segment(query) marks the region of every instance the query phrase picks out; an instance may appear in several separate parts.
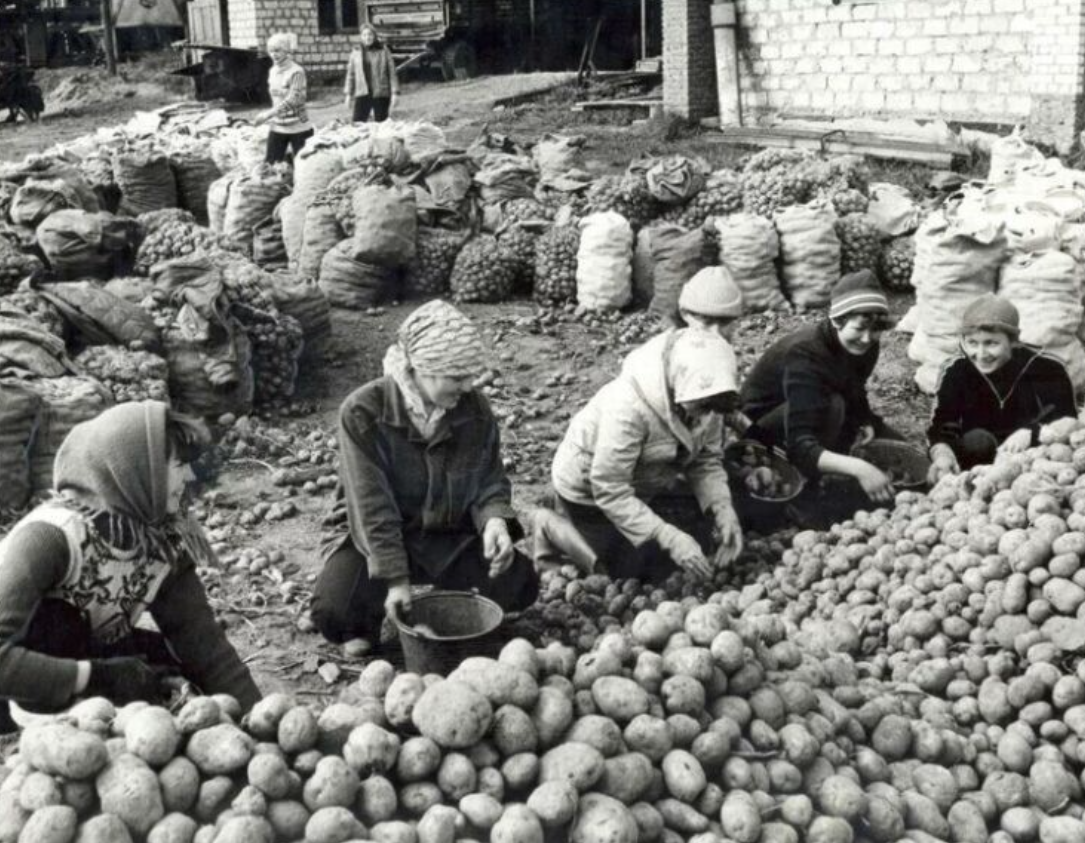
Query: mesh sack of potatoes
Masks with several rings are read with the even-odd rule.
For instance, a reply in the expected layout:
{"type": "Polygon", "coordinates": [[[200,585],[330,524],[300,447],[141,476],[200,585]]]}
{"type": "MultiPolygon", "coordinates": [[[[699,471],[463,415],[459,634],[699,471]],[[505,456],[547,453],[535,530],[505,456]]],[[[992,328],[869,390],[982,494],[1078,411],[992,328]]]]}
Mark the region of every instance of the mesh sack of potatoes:
{"type": "Polygon", "coordinates": [[[490,235],[479,235],[469,241],[462,247],[455,260],[450,278],[450,288],[455,300],[461,302],[500,302],[508,299],[512,294],[516,283],[519,262],[515,254],[490,235]]]}
{"type": "Polygon", "coordinates": [[[788,306],[779,281],[776,262],[779,255],[779,236],[771,220],[754,214],[740,213],[714,219],[719,249],[719,263],[728,268],[742,292],[744,311],[751,312],[784,309],[788,306]]]}
{"type": "Polygon", "coordinates": [[[879,269],[881,280],[890,290],[901,291],[911,290],[911,280],[915,259],[915,240],[910,234],[891,239],[884,247],[879,258],[879,269]]]}
{"type": "Polygon", "coordinates": [[[344,240],[326,252],[322,260],[319,275],[319,285],[332,305],[349,309],[366,309],[377,305],[395,293],[399,274],[396,269],[362,262],[354,259],[351,240],[344,240]]]}
{"type": "Polygon", "coordinates": [[[298,371],[298,362],[304,346],[304,332],[299,322],[292,317],[278,312],[266,312],[244,304],[233,307],[233,314],[244,328],[251,344],[254,382],[254,402],[260,406],[293,397],[298,371]]]}
{"type": "Polygon", "coordinates": [[[577,288],[576,272],[580,238],[579,228],[573,225],[553,226],[538,238],[535,249],[534,300],[544,304],[557,304],[575,300],[577,288]]]}
{"type": "Polygon", "coordinates": [[[403,285],[405,296],[418,297],[443,294],[449,290],[452,271],[457,256],[465,241],[465,236],[462,232],[423,226],[418,229],[417,247],[415,256],[404,270],[403,285]]]}
{"type": "Polygon", "coordinates": [[[121,192],[119,212],[131,216],[137,216],[149,211],[176,207],[178,203],[177,187],[173,171],[165,154],[155,149],[139,149],[127,151],[117,151],[113,157],[113,177],[121,192]]]}
{"type": "Polygon", "coordinates": [[[146,351],[131,350],[115,346],[93,346],[84,350],[73,359],[83,374],[93,377],[109,389],[115,402],[120,403],[150,399],[168,402],[168,366],[164,358],[146,351]]]}
{"type": "Polygon", "coordinates": [[[862,214],[858,213],[838,218],[835,226],[841,249],[841,273],[846,274],[867,269],[878,275],[882,248],[880,231],[862,214]]]}
{"type": "Polygon", "coordinates": [[[41,409],[41,398],[15,381],[2,381],[0,385],[0,477],[4,478],[0,486],[0,511],[20,509],[26,505],[31,495],[31,454],[41,409]]]}
{"type": "Polygon", "coordinates": [[[720,170],[711,174],[707,180],[703,189],[688,202],[669,208],[659,217],[660,221],[676,224],[691,229],[701,226],[710,218],[736,213],[742,210],[743,196],[742,182],[738,174],[730,170],[720,170]]]}
{"type": "Polygon", "coordinates": [[[326,295],[320,288],[315,278],[300,278],[289,272],[277,272],[272,275],[273,283],[272,296],[279,313],[293,317],[302,328],[305,345],[303,353],[308,351],[313,345],[331,333],[331,319],[330,304],[326,295]]]}
{"type": "Polygon", "coordinates": [[[138,273],[147,274],[156,263],[183,257],[199,252],[213,251],[221,248],[225,241],[209,229],[191,222],[178,219],[159,224],[143,238],[136,254],[135,268],[138,273]]]}
{"type": "Polygon", "coordinates": [[[0,238],[0,295],[13,291],[26,278],[42,271],[43,263],[37,256],[23,252],[5,238],[0,238]]]}
{"type": "Polygon", "coordinates": [[[773,220],[779,235],[781,262],[781,277],[785,294],[796,307],[804,309],[828,306],[831,290],[841,276],[841,246],[835,227],[836,217],[831,208],[812,203],[783,208],[774,215],[773,220]]]}
{"type": "Polygon", "coordinates": [[[199,223],[207,225],[208,221],[208,194],[212,183],[221,177],[222,173],[210,153],[191,150],[169,156],[177,188],[178,207],[191,212],[199,223]]]}

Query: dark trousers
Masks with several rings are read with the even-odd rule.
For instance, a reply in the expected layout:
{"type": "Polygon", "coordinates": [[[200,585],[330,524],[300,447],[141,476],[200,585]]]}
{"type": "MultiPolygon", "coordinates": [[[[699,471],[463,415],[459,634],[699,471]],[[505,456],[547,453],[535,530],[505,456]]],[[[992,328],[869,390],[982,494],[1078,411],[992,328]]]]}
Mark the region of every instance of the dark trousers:
{"type": "MultiPolygon", "coordinates": [[[[139,656],[151,664],[179,670],[181,666],[161,634],[150,630],[136,629],[127,637],[108,645],[97,644],[92,639],[90,624],[81,611],[67,602],[55,599],[46,599],[41,602],[25,633],[18,642],[19,646],[29,650],[58,658],[86,660],[139,656]]],[[[0,734],[14,730],[15,724],[11,719],[7,701],[0,698],[0,734]]],[[[31,710],[30,706],[23,704],[24,709],[31,710]]]]}
{"type": "MultiPolygon", "coordinates": [[[[633,545],[598,507],[574,503],[554,494],[554,509],[570,520],[593,551],[609,576],[614,579],[636,579],[648,582],[661,582],[679,569],[666,551],[653,539],[638,547],[633,545]]],[[[692,494],[669,494],[653,498],[650,503],[651,508],[669,523],[690,534],[708,553],[712,543],[712,526],[692,494]]]]}
{"type": "Polygon", "coordinates": [[[304,147],[306,143],[314,134],[313,129],[304,132],[296,133],[281,133],[271,130],[268,134],[266,148],[266,163],[271,164],[287,161],[287,152],[291,151],[291,157],[296,157],[304,147]]]}
{"type": "Polygon", "coordinates": [[[367,122],[371,111],[375,122],[383,122],[389,117],[391,97],[365,96],[355,97],[353,107],[353,122],[367,122]]]}
{"type": "Polygon", "coordinates": [[[1000,444],[996,436],[985,429],[977,428],[964,433],[953,448],[958,460],[960,468],[966,470],[978,465],[986,465],[994,462],[1000,444]]]}
{"type": "MultiPolygon", "coordinates": [[[[328,558],[315,585],[311,605],[311,617],[318,630],[331,642],[340,642],[359,637],[378,638],[385,614],[384,604],[387,594],[386,581],[370,578],[366,557],[348,540],[328,558]]],[[[507,571],[492,579],[488,576],[489,564],[483,557],[481,539],[475,539],[436,578],[420,567],[412,565],[409,575],[412,584],[431,584],[446,590],[474,590],[498,603],[505,611],[520,611],[535,603],[539,588],[538,577],[531,560],[517,551],[507,571]]]]}

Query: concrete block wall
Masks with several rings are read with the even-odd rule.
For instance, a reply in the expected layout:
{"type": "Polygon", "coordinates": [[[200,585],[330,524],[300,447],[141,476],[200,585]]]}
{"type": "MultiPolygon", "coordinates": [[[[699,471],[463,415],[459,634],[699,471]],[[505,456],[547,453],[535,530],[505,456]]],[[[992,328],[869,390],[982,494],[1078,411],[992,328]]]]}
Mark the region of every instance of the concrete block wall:
{"type": "Polygon", "coordinates": [[[664,109],[669,113],[688,118],[701,118],[717,113],[716,71],[710,8],[710,0],[662,0],[663,6],[664,109]]]}
{"type": "MultiPolygon", "coordinates": [[[[1085,0],[846,0],[834,6],[829,0],[736,0],[742,107],[748,124],[782,113],[819,115],[933,118],[971,122],[1027,125],[1032,136],[1067,148],[1085,119],[1085,0]]],[[[687,48],[681,37],[668,46],[665,26],[665,55],[687,48]]],[[[663,0],[676,6],[696,0],[663,0]]]]}

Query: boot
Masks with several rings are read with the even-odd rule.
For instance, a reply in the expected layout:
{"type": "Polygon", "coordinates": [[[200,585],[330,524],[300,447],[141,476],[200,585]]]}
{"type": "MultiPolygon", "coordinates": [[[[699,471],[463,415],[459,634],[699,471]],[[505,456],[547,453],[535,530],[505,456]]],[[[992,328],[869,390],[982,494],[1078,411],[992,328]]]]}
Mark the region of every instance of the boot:
{"type": "Polygon", "coordinates": [[[533,534],[534,560],[537,570],[541,571],[551,568],[558,567],[566,561],[570,561],[585,575],[590,574],[594,571],[597,559],[593,550],[570,520],[554,511],[540,508],[534,512],[533,534]]]}

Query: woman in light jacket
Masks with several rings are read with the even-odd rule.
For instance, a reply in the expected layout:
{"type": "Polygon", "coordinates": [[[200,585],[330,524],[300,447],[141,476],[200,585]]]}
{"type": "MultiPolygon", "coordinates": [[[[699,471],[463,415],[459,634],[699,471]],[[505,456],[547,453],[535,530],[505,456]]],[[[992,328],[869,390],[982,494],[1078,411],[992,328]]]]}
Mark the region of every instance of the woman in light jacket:
{"type": "Polygon", "coordinates": [[[353,122],[367,122],[372,111],[374,122],[382,122],[388,118],[395,104],[398,93],[398,82],[394,61],[390,51],[380,40],[376,30],[372,25],[364,24],[360,31],[360,47],[353,51],[348,59],[344,92],[346,107],[351,111],[353,122]]]}
{"type": "Polygon", "coordinates": [[[710,579],[718,568],[728,565],[741,552],[742,538],[722,460],[723,428],[720,414],[737,406],[737,363],[731,346],[717,334],[692,327],[663,333],[629,355],[618,378],[603,387],[572,420],[551,469],[557,507],[572,523],[610,576],[656,579],[673,572],[675,565],[702,579],[710,579]],[[664,519],[659,510],[691,514],[687,531],[664,519]],[[704,550],[714,531],[720,541],[712,562],[704,550]]]}
{"type": "Polygon", "coordinates": [[[273,107],[257,116],[255,124],[267,123],[269,128],[266,151],[266,163],[273,164],[285,161],[289,150],[295,158],[315,131],[307,113],[307,79],[305,71],[294,59],[294,37],[288,33],[278,33],[268,37],[267,50],[274,63],[269,73],[268,85],[273,107]]]}

